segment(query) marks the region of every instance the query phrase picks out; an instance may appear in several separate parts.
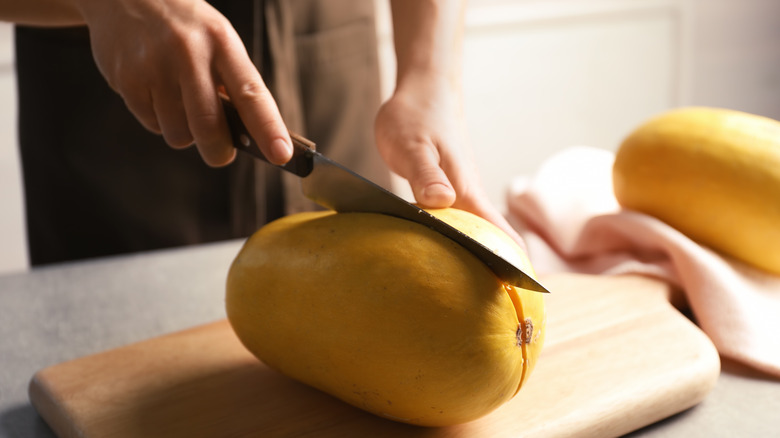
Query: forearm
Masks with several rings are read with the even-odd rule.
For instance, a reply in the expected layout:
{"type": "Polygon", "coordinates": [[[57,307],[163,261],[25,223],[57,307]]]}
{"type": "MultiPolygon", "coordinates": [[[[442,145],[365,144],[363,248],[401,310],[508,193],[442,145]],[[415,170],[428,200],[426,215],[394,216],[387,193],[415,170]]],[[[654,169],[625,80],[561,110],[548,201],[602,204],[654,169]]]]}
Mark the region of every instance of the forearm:
{"type": "Polygon", "coordinates": [[[459,88],[461,80],[461,69],[463,38],[463,28],[465,1],[461,0],[391,0],[395,47],[397,62],[397,88],[402,88],[407,82],[421,77],[438,81],[443,80],[451,86],[459,88]]]}
{"type": "Polygon", "coordinates": [[[4,21],[27,25],[48,26],[58,26],[77,25],[84,24],[84,20],[79,10],[77,3],[78,0],[0,0],[0,21],[4,21]]]}

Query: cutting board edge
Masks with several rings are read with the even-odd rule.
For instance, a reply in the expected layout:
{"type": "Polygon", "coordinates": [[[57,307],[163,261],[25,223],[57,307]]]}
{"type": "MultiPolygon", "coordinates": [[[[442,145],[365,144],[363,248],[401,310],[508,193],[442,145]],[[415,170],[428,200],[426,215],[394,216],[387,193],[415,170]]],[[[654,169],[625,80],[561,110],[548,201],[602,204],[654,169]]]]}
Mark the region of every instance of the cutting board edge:
{"type": "Polygon", "coordinates": [[[47,377],[47,371],[52,368],[50,367],[39,370],[35,373],[28,384],[28,396],[31,403],[36,411],[59,438],[64,438],[79,437],[77,426],[66,409],[62,409],[64,400],[53,391],[47,377]]]}
{"type": "MultiPolygon", "coordinates": [[[[636,404],[623,402],[614,409],[606,410],[602,408],[600,412],[606,411],[617,420],[601,422],[595,426],[582,420],[584,411],[571,412],[569,416],[560,418],[561,423],[557,425],[557,433],[551,434],[544,424],[522,436],[544,436],[550,438],[558,437],[599,438],[606,436],[622,436],[686,411],[702,403],[709,395],[717,383],[721,368],[720,355],[709,337],[695,324],[664,298],[663,287],[658,289],[655,296],[660,299],[654,303],[675,311],[665,313],[674,320],[688,340],[687,344],[695,347],[690,352],[696,359],[686,361],[687,365],[682,371],[686,375],[684,387],[675,386],[674,382],[664,382],[667,384],[656,386],[654,391],[645,391],[645,394],[652,392],[654,396],[647,396],[636,404]],[[672,392],[678,396],[670,401],[667,396],[672,392]]],[[[566,275],[571,278],[576,277],[580,274],[566,275]]],[[[645,280],[655,282],[648,279],[639,279],[644,284],[645,280]]]]}
{"type": "MultiPolygon", "coordinates": [[[[706,334],[697,326],[681,313],[678,316],[681,323],[689,326],[689,333],[694,334],[698,337],[697,350],[698,356],[697,360],[691,361],[686,369],[687,373],[692,377],[687,378],[685,388],[676,387],[673,392],[686,395],[675,399],[670,402],[667,395],[674,385],[670,383],[667,389],[658,391],[654,397],[643,400],[644,409],[624,409],[624,415],[632,415],[637,419],[632,423],[627,423],[623,430],[616,430],[616,435],[620,436],[630,433],[694,408],[705,400],[713,390],[717,383],[721,369],[720,356],[715,346],[706,334]],[[667,408],[653,409],[653,405],[667,408]]],[[[592,435],[596,438],[604,435],[592,435]]]]}
{"type": "Polygon", "coordinates": [[[75,438],[84,436],[80,429],[88,425],[79,424],[77,413],[63,407],[68,406],[65,394],[57,391],[56,380],[50,379],[49,374],[76,367],[81,363],[89,363],[100,357],[110,357],[122,351],[126,351],[163,338],[169,339],[203,331],[207,331],[223,326],[223,330],[230,325],[226,317],[213,321],[140,340],[47,366],[34,373],[28,384],[28,398],[35,411],[40,415],[59,438],[75,438]]]}

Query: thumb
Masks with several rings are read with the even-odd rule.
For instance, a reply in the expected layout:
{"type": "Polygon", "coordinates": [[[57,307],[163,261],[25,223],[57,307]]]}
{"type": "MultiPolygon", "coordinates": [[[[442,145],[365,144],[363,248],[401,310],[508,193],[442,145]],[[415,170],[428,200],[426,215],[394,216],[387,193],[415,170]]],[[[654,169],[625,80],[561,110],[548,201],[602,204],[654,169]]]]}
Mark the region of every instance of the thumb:
{"type": "Polygon", "coordinates": [[[446,174],[440,165],[440,161],[437,153],[429,148],[420,148],[418,154],[413,155],[408,163],[407,170],[408,175],[402,175],[408,180],[416,201],[421,207],[428,208],[444,208],[452,206],[456,198],[456,193],[446,174]]]}

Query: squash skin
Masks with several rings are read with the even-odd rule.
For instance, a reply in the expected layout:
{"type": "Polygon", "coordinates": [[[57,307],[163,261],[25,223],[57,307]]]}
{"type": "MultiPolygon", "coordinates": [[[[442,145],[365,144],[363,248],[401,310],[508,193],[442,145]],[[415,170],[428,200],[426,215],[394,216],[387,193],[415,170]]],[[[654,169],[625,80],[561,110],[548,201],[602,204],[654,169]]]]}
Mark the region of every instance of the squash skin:
{"type": "MultiPolygon", "coordinates": [[[[408,221],[378,214],[317,212],[295,214],[268,224],[250,238],[233,263],[228,276],[226,302],[228,317],[241,342],[259,359],[288,376],[326,392],[360,408],[392,420],[427,426],[441,426],[466,422],[484,415],[514,397],[535,364],[543,343],[545,318],[542,294],[505,287],[486,266],[459,245],[425,227],[408,221]],[[518,328],[527,329],[526,317],[533,323],[531,342],[518,344],[518,328]]],[[[531,266],[521,249],[505,234],[486,221],[459,210],[448,209],[431,212],[514,261],[532,275],[531,266]]]]}
{"type": "Polygon", "coordinates": [[[613,169],[613,181],[616,198],[623,207],[655,216],[695,240],[716,250],[771,273],[780,274],[780,122],[768,118],[726,109],[695,107],[670,111],[648,121],[628,136],[618,150],[613,169]]]}

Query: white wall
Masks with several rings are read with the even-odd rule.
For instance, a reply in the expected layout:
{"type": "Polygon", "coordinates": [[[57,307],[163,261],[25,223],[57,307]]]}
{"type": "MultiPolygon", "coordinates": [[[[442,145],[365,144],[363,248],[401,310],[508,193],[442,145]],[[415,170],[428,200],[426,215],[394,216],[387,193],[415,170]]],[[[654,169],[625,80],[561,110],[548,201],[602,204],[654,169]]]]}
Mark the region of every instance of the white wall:
{"type": "MultiPolygon", "coordinates": [[[[551,154],[573,144],[584,144],[614,150],[627,132],[651,115],[671,107],[696,104],[729,107],[780,119],[780,0],[470,0],[468,12],[464,64],[465,95],[469,135],[479,155],[478,166],[491,199],[503,208],[505,189],[513,176],[532,173],[551,154]]],[[[15,126],[15,105],[10,26],[0,24],[0,273],[27,267],[15,126]]],[[[380,40],[386,96],[392,88],[394,72],[391,35],[386,0],[375,0],[380,7],[380,40]]]]}
{"type": "Polygon", "coordinates": [[[780,0],[696,0],[692,17],[693,34],[691,38],[690,58],[686,60],[690,65],[690,77],[687,78],[685,99],[698,104],[727,107],[760,114],[780,120],[780,0]]]}
{"type": "Polygon", "coordinates": [[[679,22],[675,9],[666,1],[554,2],[548,0],[536,2],[516,2],[483,11],[476,10],[470,17],[465,50],[465,97],[469,128],[486,189],[495,203],[503,207],[505,191],[512,177],[533,172],[549,155],[571,145],[584,144],[614,150],[626,133],[649,115],[677,104],[676,81],[678,62],[676,47],[679,22]]]}
{"type": "Polygon", "coordinates": [[[22,199],[21,176],[16,139],[16,105],[15,78],[13,68],[12,33],[12,27],[5,23],[0,23],[0,273],[27,269],[27,257],[22,199]]]}

